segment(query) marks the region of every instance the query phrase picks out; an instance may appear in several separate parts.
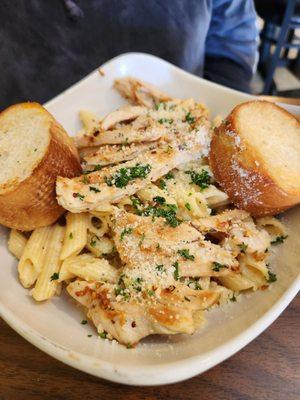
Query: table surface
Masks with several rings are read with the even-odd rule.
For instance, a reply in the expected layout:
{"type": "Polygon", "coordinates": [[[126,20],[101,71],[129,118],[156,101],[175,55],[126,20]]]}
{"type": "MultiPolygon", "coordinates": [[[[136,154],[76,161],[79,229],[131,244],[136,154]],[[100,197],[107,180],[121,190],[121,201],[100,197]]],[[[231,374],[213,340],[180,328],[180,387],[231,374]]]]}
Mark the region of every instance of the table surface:
{"type": "Polygon", "coordinates": [[[49,400],[89,400],[98,399],[113,400],[117,399],[136,400],[178,400],[182,399],[221,400],[300,400],[300,355],[299,326],[300,296],[298,296],[278,319],[262,334],[245,348],[228,360],[199,376],[181,383],[156,387],[134,387],[111,383],[88,375],[63,364],[40,351],[27,342],[0,320],[0,400],[34,400],[38,399],[49,400]]]}

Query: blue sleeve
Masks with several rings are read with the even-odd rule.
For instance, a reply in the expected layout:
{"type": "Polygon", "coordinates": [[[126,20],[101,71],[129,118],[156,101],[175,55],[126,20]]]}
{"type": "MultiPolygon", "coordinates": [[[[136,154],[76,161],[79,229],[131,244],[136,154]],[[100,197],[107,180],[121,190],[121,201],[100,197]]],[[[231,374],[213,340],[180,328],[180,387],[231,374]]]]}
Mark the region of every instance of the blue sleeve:
{"type": "Polygon", "coordinates": [[[246,71],[249,75],[253,73],[256,65],[258,40],[258,30],[256,20],[256,15],[253,0],[213,0],[212,17],[206,41],[206,57],[210,58],[214,57],[226,58],[236,63],[246,71]]]}

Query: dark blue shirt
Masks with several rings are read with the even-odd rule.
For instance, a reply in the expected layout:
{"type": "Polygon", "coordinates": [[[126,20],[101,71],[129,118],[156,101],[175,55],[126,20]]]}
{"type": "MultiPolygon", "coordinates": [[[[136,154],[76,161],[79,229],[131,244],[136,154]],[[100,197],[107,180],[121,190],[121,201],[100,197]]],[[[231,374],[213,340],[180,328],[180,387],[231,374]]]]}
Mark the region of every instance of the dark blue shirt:
{"type": "Polygon", "coordinates": [[[252,0],[63,0],[41,1],[37,0],[0,0],[0,60],[1,64],[0,85],[0,109],[14,102],[25,100],[46,101],[66,88],[109,59],[124,52],[139,51],[150,53],[163,58],[193,73],[237,89],[248,91],[256,57],[257,41],[256,15],[252,0]]]}

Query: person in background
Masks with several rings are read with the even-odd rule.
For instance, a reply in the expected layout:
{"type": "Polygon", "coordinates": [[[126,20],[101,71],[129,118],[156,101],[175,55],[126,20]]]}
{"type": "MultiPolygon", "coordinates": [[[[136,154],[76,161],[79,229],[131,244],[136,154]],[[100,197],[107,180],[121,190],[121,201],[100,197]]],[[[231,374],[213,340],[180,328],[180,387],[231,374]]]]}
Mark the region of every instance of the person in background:
{"type": "Polygon", "coordinates": [[[80,79],[107,60],[122,53],[133,51],[149,53],[160,57],[194,74],[241,91],[250,92],[249,84],[255,67],[258,38],[253,0],[53,0],[0,0],[0,60],[1,64],[0,85],[0,109],[17,102],[30,100],[43,103],[59,93],[80,79]]]}

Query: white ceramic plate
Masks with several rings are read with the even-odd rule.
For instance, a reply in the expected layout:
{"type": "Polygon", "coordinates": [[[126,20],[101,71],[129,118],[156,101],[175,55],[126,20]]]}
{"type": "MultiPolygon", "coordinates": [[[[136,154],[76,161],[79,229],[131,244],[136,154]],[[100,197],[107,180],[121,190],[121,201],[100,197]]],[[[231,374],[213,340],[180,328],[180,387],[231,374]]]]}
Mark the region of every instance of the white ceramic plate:
{"type": "MultiPolygon", "coordinates": [[[[285,244],[281,246],[273,265],[278,277],[278,282],[274,283],[269,290],[239,297],[240,301],[218,309],[207,312],[207,323],[204,328],[192,336],[181,335],[170,337],[155,337],[146,339],[135,349],[127,349],[115,343],[98,338],[95,331],[90,325],[80,325],[83,316],[79,310],[72,305],[69,298],[64,296],[42,304],[34,303],[26,290],[22,288],[18,281],[16,269],[16,261],[9,253],[6,246],[7,230],[1,229],[0,236],[0,314],[9,325],[26,339],[45,352],[67,364],[96,376],[120,383],[139,385],[151,385],[171,383],[189,378],[206,370],[226,359],[246,345],[271,324],[287,306],[300,288],[300,279],[298,275],[300,259],[300,210],[295,209],[284,217],[290,228],[290,235],[285,244]]],[[[225,115],[238,103],[247,100],[250,96],[209,82],[189,74],[158,58],[144,54],[128,53],[107,62],[102,68],[106,76],[100,76],[96,71],[45,105],[48,109],[72,135],[79,129],[78,110],[85,108],[103,115],[124,102],[112,87],[113,80],[118,77],[130,75],[149,81],[172,95],[184,98],[193,97],[206,103],[214,115],[218,114],[225,115]]]]}

